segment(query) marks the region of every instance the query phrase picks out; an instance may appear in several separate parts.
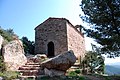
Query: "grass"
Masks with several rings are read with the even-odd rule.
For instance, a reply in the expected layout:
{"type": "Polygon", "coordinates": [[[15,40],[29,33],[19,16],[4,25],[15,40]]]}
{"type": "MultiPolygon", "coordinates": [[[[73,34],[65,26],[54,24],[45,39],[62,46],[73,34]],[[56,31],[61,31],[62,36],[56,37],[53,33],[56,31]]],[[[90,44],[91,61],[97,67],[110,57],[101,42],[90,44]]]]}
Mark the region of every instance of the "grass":
{"type": "Polygon", "coordinates": [[[83,76],[67,76],[66,80],[85,80],[87,79],[83,76]]]}
{"type": "Polygon", "coordinates": [[[6,71],[5,64],[3,60],[3,58],[0,54],[0,76],[4,78],[6,80],[10,80],[14,79],[18,77],[19,73],[14,71],[6,71]]]}
{"type": "Polygon", "coordinates": [[[53,77],[45,76],[37,79],[38,80],[87,80],[82,76],[55,76],[53,77]]]}
{"type": "Polygon", "coordinates": [[[67,76],[55,76],[53,77],[45,76],[37,78],[37,80],[89,80],[87,79],[83,76],[79,76],[80,72],[79,68],[78,70],[68,72],[67,76]]]}
{"type": "Polygon", "coordinates": [[[120,76],[118,75],[115,75],[111,76],[104,76],[105,80],[120,80],[120,76]]]}
{"type": "Polygon", "coordinates": [[[74,71],[70,71],[72,72],[68,72],[68,76],[77,76],[78,74],[74,71]]]}
{"type": "Polygon", "coordinates": [[[80,69],[76,69],[75,71],[68,71],[67,74],[69,76],[76,76],[80,75],[81,72],[80,69]]]}
{"type": "MultiPolygon", "coordinates": [[[[95,79],[94,78],[100,78],[100,80],[120,80],[120,76],[114,76],[116,75],[112,76],[104,76],[100,75],[96,74],[98,75],[94,74],[90,74],[88,75],[94,77],[92,78],[94,79],[89,79],[89,77],[87,77],[84,75],[80,75],[76,74],[80,72],[78,71],[79,72],[74,71],[72,71],[70,72],[69,73],[67,76],[57,76],[51,77],[47,76],[39,77],[35,80],[97,80],[95,79]]],[[[19,73],[11,71],[7,71],[2,73],[0,71],[0,76],[1,76],[6,80],[10,80],[18,78],[18,75],[19,73]]],[[[33,80],[33,78],[27,78],[29,79],[24,79],[27,80],[33,80]]]]}
{"type": "Polygon", "coordinates": [[[27,80],[35,80],[32,78],[26,78],[28,79],[24,79],[27,80]]]}
{"type": "MultiPolygon", "coordinates": [[[[37,78],[36,80],[96,80],[94,77],[95,77],[99,78],[97,80],[99,79],[100,80],[120,80],[120,76],[97,76],[91,75],[89,76],[93,76],[93,79],[86,77],[84,75],[82,76],[55,76],[53,77],[45,76],[37,78]]],[[[29,80],[29,79],[28,78],[28,80],[29,80]]]]}
{"type": "Polygon", "coordinates": [[[4,72],[0,72],[0,76],[2,77],[6,80],[10,80],[18,78],[19,73],[14,71],[6,71],[4,72]]]}

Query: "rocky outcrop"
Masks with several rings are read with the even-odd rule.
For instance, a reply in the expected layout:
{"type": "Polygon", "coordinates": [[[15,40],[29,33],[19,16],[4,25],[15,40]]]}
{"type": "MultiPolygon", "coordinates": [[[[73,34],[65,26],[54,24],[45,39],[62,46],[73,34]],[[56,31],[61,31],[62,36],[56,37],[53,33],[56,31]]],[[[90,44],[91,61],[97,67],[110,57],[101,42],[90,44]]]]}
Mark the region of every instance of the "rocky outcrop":
{"type": "Polygon", "coordinates": [[[7,44],[3,47],[2,53],[4,58],[4,62],[6,63],[7,70],[15,71],[18,70],[19,67],[23,65],[27,62],[27,59],[24,54],[24,49],[21,41],[19,40],[15,40],[13,41],[12,41],[7,44]]]}
{"type": "Polygon", "coordinates": [[[73,52],[74,51],[69,50],[71,51],[66,52],[62,54],[60,54],[57,56],[53,58],[51,58],[41,63],[41,67],[44,68],[45,74],[49,74],[47,75],[53,74],[57,76],[60,75],[64,74],[68,68],[69,69],[76,61],[76,58],[73,52]],[[58,74],[59,75],[56,74],[57,72],[58,74]]]}
{"type": "Polygon", "coordinates": [[[60,76],[65,75],[65,72],[63,71],[61,71],[53,69],[48,70],[46,67],[44,70],[45,75],[47,75],[51,77],[56,76],[60,76]]]}
{"type": "Polygon", "coordinates": [[[0,34],[0,50],[1,52],[2,45],[4,40],[2,36],[0,34]]]}

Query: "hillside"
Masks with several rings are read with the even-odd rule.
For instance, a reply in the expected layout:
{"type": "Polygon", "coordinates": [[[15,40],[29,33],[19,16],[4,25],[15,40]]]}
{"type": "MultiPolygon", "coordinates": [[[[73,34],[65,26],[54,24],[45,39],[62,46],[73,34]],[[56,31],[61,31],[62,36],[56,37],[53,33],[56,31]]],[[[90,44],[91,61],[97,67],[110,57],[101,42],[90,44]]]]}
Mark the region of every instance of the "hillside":
{"type": "Polygon", "coordinates": [[[107,73],[109,75],[120,75],[120,65],[106,65],[105,69],[105,73],[107,73]]]}

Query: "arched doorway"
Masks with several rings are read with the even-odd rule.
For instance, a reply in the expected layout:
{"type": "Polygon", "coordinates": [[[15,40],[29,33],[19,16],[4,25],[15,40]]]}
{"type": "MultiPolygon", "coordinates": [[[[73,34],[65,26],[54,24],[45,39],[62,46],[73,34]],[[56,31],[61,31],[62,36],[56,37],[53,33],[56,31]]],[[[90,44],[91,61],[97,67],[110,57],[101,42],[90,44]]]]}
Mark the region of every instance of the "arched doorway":
{"type": "Polygon", "coordinates": [[[47,46],[48,48],[48,52],[47,56],[50,57],[54,57],[55,56],[54,53],[54,43],[53,42],[49,42],[47,46]]]}

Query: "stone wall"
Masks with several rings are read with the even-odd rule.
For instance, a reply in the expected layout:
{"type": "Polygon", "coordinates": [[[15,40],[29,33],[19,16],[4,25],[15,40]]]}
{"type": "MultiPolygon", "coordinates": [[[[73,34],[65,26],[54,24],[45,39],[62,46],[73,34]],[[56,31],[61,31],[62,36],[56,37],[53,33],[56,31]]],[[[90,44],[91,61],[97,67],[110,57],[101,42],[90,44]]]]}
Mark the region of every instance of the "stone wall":
{"type": "Polygon", "coordinates": [[[67,36],[68,46],[68,50],[73,50],[75,54],[76,57],[79,58],[80,58],[81,55],[81,59],[83,59],[85,52],[85,41],[83,35],[78,31],[76,31],[78,30],[74,28],[74,26],[69,23],[65,24],[67,25],[67,36]]]}
{"type": "Polygon", "coordinates": [[[48,52],[48,44],[49,42],[53,42],[54,44],[54,48],[55,56],[59,54],[60,53],[64,53],[66,51],[73,50],[75,54],[75,55],[77,58],[81,58],[81,60],[84,56],[85,52],[85,43],[83,35],[80,33],[80,29],[78,32],[77,28],[74,27],[67,19],[63,18],[50,18],[48,19],[41,24],[36,27],[35,30],[35,53],[38,54],[43,53],[47,54],[48,52]]]}
{"type": "Polygon", "coordinates": [[[66,26],[66,20],[65,20],[61,18],[62,19],[57,18],[59,19],[55,18],[57,19],[51,18],[48,19],[44,22],[42,24],[38,25],[39,26],[35,28],[35,53],[37,54],[42,53],[46,53],[47,55],[48,50],[48,46],[47,48],[48,43],[52,41],[54,43],[54,47],[55,55],[58,55],[59,53],[63,53],[63,52],[68,50],[67,47],[67,36],[66,29],[67,31],[66,26]]]}

